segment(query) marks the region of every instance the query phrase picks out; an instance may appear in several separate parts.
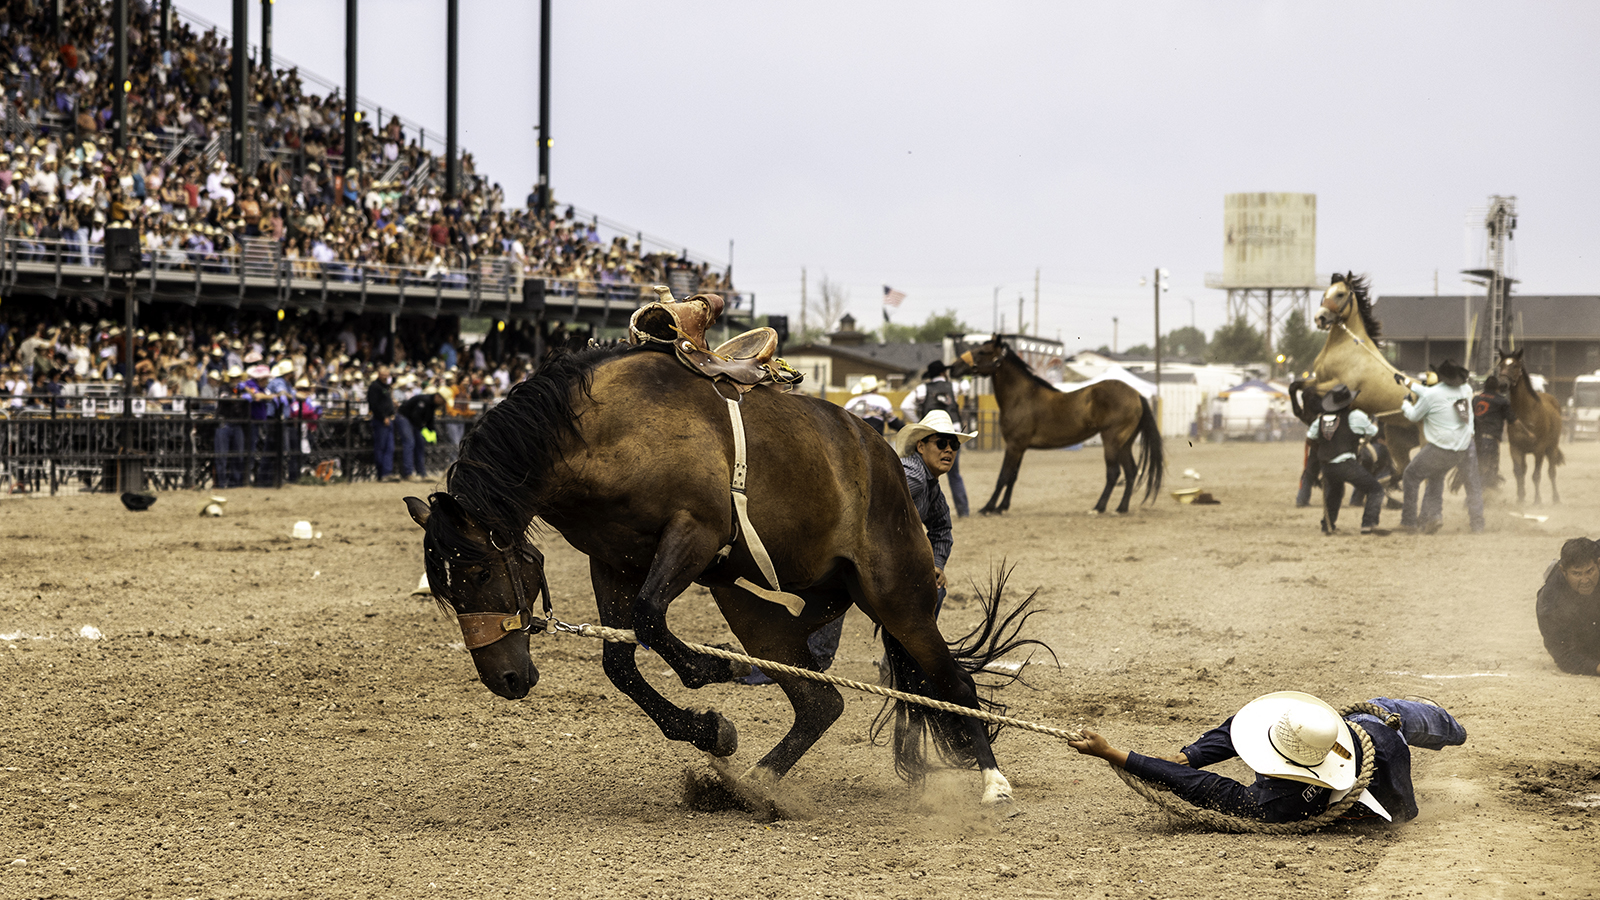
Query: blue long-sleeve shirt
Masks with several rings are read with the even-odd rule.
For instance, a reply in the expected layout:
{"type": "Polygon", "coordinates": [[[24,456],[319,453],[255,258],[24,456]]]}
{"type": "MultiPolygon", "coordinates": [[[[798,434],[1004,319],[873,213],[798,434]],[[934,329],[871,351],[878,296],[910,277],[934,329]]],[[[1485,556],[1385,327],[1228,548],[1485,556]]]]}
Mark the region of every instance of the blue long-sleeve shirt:
{"type": "MultiPolygon", "coordinates": [[[[1189,761],[1187,766],[1130,752],[1125,770],[1148,781],[1165,785],[1191,804],[1241,817],[1272,823],[1300,821],[1324,812],[1330,804],[1331,789],[1317,785],[1261,775],[1250,785],[1202,769],[1238,755],[1231,739],[1232,716],[1221,725],[1207,732],[1182,751],[1189,761]]],[[[1410,749],[1402,735],[1371,715],[1358,714],[1346,717],[1346,721],[1368,732],[1377,756],[1377,770],[1367,789],[1396,822],[1414,818],[1418,812],[1411,777],[1410,749]]],[[[1355,743],[1357,769],[1363,764],[1361,743],[1355,743]]],[[[1365,807],[1358,803],[1352,807],[1358,816],[1366,813],[1365,807]]]]}
{"type": "Polygon", "coordinates": [[[912,455],[901,458],[911,496],[919,516],[927,531],[929,540],[932,546],[935,566],[943,570],[953,545],[951,520],[949,507],[938,484],[937,478],[931,475],[920,456],[912,455]]]}

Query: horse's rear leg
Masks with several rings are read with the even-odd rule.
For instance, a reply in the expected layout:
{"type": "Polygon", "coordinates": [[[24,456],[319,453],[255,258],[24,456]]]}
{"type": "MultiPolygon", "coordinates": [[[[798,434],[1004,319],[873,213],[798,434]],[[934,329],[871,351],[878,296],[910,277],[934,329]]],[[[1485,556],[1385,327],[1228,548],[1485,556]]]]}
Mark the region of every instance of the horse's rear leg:
{"type": "Polygon", "coordinates": [[[1114,457],[1108,458],[1107,485],[1096,511],[1102,513],[1111,490],[1115,485],[1118,467],[1124,480],[1124,492],[1120,503],[1115,512],[1125,515],[1129,511],[1132,492],[1137,478],[1137,463],[1132,449],[1134,436],[1130,434],[1122,443],[1120,448],[1114,457]]]}
{"type": "MultiPolygon", "coordinates": [[[[857,604],[883,628],[885,646],[892,668],[901,654],[914,662],[925,684],[927,696],[974,709],[980,708],[974,680],[956,662],[936,623],[937,596],[932,577],[910,578],[880,571],[871,582],[865,576],[851,580],[850,587],[857,604]]],[[[956,726],[964,735],[964,741],[982,774],[984,785],[982,801],[989,804],[1011,802],[1011,784],[999,770],[985,725],[978,719],[961,715],[956,726]]],[[[896,684],[902,691],[914,686],[896,684]]]]}
{"type": "MultiPolygon", "coordinates": [[[[1117,461],[1113,458],[1109,458],[1104,461],[1106,478],[1103,491],[1093,509],[1094,513],[1104,513],[1111,494],[1117,482],[1120,469],[1117,461]]],[[[1126,511],[1125,507],[1122,511],[1126,511]]]]}
{"type": "MultiPolygon", "coordinates": [[[[811,633],[834,618],[832,611],[847,608],[851,600],[841,593],[831,597],[824,593],[807,593],[807,607],[798,618],[783,608],[733,585],[711,588],[727,621],[748,655],[797,668],[814,668],[813,654],[807,643],[811,633]]],[[[844,700],[834,686],[781,671],[762,669],[786,693],[795,714],[790,730],[756,765],[757,778],[774,781],[784,776],[844,711],[844,700]]]]}
{"type": "Polygon", "coordinates": [[[1558,505],[1560,501],[1556,483],[1556,464],[1551,462],[1548,469],[1548,476],[1551,484],[1552,496],[1552,505],[1558,505]]]}
{"type": "MultiPolygon", "coordinates": [[[[640,674],[635,659],[636,645],[609,641],[603,647],[603,668],[609,680],[640,707],[658,726],[668,739],[689,742],[698,749],[716,756],[729,756],[737,750],[737,731],[729,721],[714,711],[692,713],[682,709],[660,695],[640,674]]],[[[591,577],[595,592],[601,623],[608,627],[625,629],[633,626],[633,600],[640,588],[639,580],[629,580],[616,570],[591,558],[591,577]]]]}

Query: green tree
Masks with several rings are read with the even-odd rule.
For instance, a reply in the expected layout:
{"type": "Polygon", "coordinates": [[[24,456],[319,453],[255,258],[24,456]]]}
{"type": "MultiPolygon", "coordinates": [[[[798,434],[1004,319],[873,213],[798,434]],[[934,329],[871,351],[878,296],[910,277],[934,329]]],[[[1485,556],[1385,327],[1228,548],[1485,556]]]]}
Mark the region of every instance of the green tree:
{"type": "Polygon", "coordinates": [[[938,343],[948,334],[954,333],[965,334],[975,330],[961,320],[954,309],[948,309],[943,312],[932,314],[920,325],[904,325],[886,322],[879,331],[880,340],[886,343],[938,343]]]}
{"type": "Polygon", "coordinates": [[[1191,326],[1184,326],[1168,333],[1162,340],[1162,350],[1164,355],[1174,358],[1189,357],[1204,358],[1207,347],[1207,340],[1203,331],[1191,326]]]}
{"type": "Polygon", "coordinates": [[[1215,331],[1208,346],[1206,357],[1210,362],[1225,363],[1253,363],[1266,361],[1266,343],[1262,334],[1251,325],[1243,315],[1239,315],[1230,322],[1215,331]]]}
{"type": "Polygon", "coordinates": [[[1135,359],[1143,359],[1153,358],[1154,353],[1152,348],[1147,344],[1139,344],[1122,350],[1121,355],[1135,359]]]}
{"type": "Polygon", "coordinates": [[[1291,312],[1284,322],[1277,349],[1286,359],[1279,370],[1291,377],[1299,377],[1310,370],[1315,359],[1325,343],[1325,337],[1317,331],[1309,327],[1304,312],[1298,309],[1291,312]]]}

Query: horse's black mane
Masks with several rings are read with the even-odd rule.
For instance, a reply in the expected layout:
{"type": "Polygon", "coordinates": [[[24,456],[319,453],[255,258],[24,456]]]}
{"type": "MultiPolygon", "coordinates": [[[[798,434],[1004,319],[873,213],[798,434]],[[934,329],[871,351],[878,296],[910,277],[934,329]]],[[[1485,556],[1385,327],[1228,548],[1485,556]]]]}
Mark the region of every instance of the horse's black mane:
{"type": "Polygon", "coordinates": [[[1011,361],[1037,385],[1052,391],[1060,390],[1038,374],[1011,349],[1008,343],[1001,341],[999,345],[1008,351],[1004,356],[1002,361],[1011,361]]]}
{"type": "Polygon", "coordinates": [[[542,494],[563,438],[577,435],[574,407],[579,397],[588,395],[594,369],[602,363],[631,352],[648,352],[632,347],[553,352],[529,379],[513,386],[502,401],[482,417],[462,440],[458,459],[446,472],[446,489],[479,524],[488,529],[498,542],[519,541],[529,522],[542,512],[542,494]]]}
{"type": "Polygon", "coordinates": [[[1375,341],[1380,337],[1381,325],[1374,314],[1369,293],[1369,279],[1367,275],[1358,276],[1351,272],[1345,274],[1333,274],[1332,283],[1344,283],[1355,298],[1360,316],[1368,336],[1375,341]]]}

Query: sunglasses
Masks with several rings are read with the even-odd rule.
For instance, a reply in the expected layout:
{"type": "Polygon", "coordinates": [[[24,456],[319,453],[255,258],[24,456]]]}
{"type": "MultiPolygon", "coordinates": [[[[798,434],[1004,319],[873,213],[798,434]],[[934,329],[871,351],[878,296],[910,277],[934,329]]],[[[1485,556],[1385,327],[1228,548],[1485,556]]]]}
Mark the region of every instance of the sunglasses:
{"type": "Polygon", "coordinates": [[[960,442],[956,437],[936,436],[925,439],[934,443],[934,446],[941,450],[954,450],[959,448],[960,442]]]}

